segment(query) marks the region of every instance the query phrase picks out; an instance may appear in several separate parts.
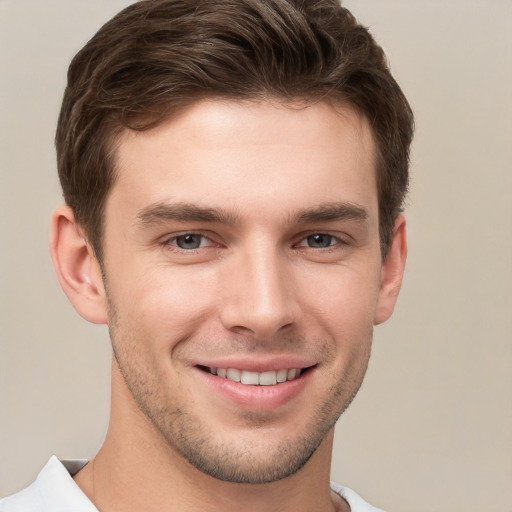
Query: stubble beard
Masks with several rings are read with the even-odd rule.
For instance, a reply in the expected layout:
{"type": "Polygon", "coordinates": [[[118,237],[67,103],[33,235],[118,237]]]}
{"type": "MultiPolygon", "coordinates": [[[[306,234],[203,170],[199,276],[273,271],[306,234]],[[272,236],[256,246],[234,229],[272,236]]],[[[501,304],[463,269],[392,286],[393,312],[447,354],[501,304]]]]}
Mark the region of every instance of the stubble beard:
{"type": "MultiPolygon", "coordinates": [[[[243,484],[263,484],[277,481],[295,474],[306,464],[358,392],[365,374],[369,357],[369,350],[364,364],[355,373],[348,370],[349,378],[344,374],[338,376],[323,401],[311,414],[311,418],[301,434],[291,439],[281,439],[275,444],[266,443],[262,438],[260,448],[214,437],[208,424],[208,419],[187,410],[186,404],[172,403],[158,384],[158,377],[153,378],[149,368],[145,368],[137,354],[138,341],[129,335],[124,337],[121,344],[117,343],[117,314],[110,303],[110,332],[115,360],[126,385],[138,407],[149,420],[171,449],[199,471],[221,481],[243,484]]],[[[252,424],[256,430],[266,423],[265,413],[247,413],[244,419],[252,424]]]]}

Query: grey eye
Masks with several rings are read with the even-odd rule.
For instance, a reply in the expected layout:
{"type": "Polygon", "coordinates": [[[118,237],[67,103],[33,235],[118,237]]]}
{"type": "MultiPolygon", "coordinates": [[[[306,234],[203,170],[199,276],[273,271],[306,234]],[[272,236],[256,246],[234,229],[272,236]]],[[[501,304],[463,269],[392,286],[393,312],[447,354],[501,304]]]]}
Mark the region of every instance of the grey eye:
{"type": "Polygon", "coordinates": [[[184,235],[180,235],[175,238],[175,242],[178,247],[185,250],[189,250],[196,249],[202,246],[204,237],[198,234],[186,234],[184,235]]]}
{"type": "Polygon", "coordinates": [[[315,248],[326,248],[331,246],[333,242],[333,236],[328,234],[321,234],[317,234],[311,235],[306,238],[308,246],[315,248]]]}

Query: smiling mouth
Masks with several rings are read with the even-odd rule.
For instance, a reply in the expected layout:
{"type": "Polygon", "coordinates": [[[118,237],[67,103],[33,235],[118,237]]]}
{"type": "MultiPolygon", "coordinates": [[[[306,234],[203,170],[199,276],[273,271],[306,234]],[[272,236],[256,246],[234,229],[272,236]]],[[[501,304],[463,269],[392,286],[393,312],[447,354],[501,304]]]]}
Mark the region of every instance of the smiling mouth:
{"type": "Polygon", "coordinates": [[[259,386],[269,386],[278,384],[297,379],[301,375],[313,367],[303,368],[281,369],[262,372],[249,371],[232,368],[220,368],[208,367],[199,365],[198,368],[215,376],[246,385],[259,386]]]}

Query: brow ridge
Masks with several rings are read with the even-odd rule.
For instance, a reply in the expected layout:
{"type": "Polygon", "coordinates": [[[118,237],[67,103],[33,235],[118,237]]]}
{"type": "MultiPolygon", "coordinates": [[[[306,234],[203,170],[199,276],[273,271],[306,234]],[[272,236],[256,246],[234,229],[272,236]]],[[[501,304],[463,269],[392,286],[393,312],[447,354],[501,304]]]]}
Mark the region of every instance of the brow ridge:
{"type": "Polygon", "coordinates": [[[137,223],[145,227],[149,225],[155,224],[166,221],[191,222],[223,223],[226,224],[236,224],[239,220],[237,215],[224,209],[204,207],[195,204],[179,202],[171,204],[162,202],[158,202],[150,205],[141,210],[137,216],[137,223]]]}
{"type": "Polygon", "coordinates": [[[292,215],[291,220],[291,224],[306,224],[322,222],[331,222],[343,220],[349,220],[363,222],[368,219],[368,210],[362,206],[355,203],[347,202],[334,202],[323,204],[309,208],[299,210],[292,215]]]}
{"type": "MultiPolygon", "coordinates": [[[[150,205],[141,210],[137,216],[137,223],[144,227],[166,221],[219,223],[231,225],[237,224],[240,220],[239,215],[221,208],[215,208],[199,206],[195,204],[182,202],[173,204],[158,202],[150,205]]],[[[349,220],[363,222],[368,219],[368,211],[360,205],[349,202],[333,202],[298,210],[290,215],[289,224],[309,224],[321,222],[333,222],[343,220],[349,220]]]]}

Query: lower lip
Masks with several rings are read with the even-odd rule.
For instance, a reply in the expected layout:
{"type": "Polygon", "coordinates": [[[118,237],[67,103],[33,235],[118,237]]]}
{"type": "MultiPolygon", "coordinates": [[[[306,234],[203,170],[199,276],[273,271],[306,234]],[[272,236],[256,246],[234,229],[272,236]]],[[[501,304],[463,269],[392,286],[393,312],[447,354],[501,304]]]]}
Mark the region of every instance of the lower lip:
{"type": "Polygon", "coordinates": [[[306,372],[293,380],[269,386],[248,385],[232,381],[228,379],[216,376],[196,368],[197,371],[211,389],[218,395],[229,401],[238,407],[248,410],[269,411],[283,406],[299,395],[303,390],[309,381],[315,369],[311,368],[306,372]]]}

